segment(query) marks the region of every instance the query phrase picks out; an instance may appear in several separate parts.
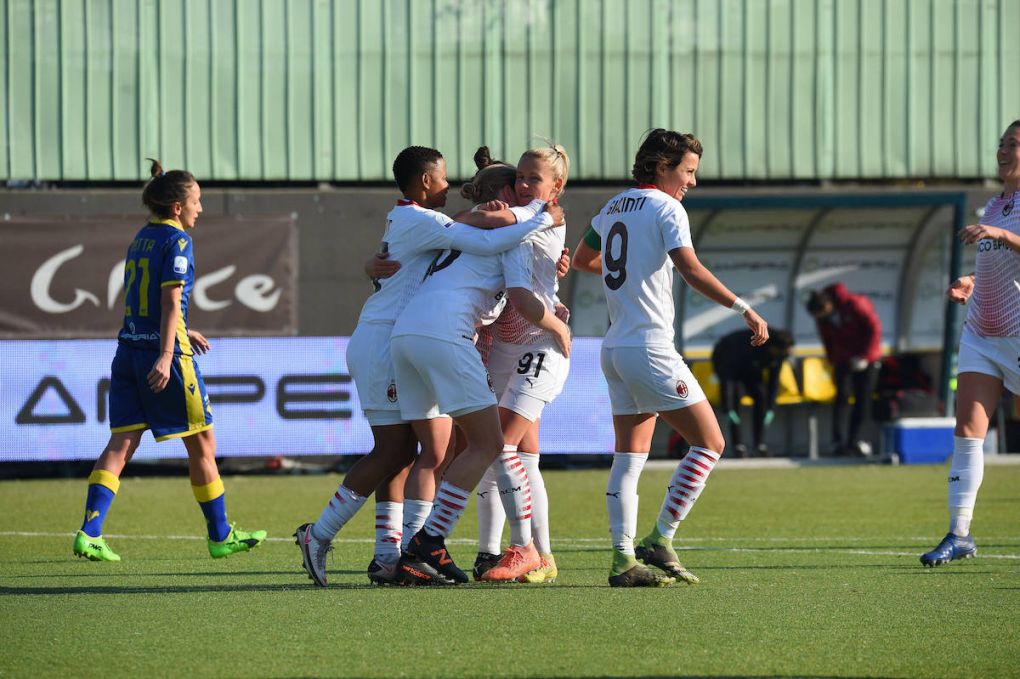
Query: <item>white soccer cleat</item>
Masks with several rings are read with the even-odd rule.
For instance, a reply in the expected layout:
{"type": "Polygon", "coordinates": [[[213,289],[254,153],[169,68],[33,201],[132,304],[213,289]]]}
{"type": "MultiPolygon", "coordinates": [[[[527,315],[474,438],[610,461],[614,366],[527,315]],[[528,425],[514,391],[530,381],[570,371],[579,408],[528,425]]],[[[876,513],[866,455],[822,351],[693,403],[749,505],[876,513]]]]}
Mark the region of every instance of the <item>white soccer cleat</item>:
{"type": "Polygon", "coordinates": [[[319,587],[327,587],[326,560],[327,554],[333,550],[332,543],[328,541],[324,542],[316,539],[312,531],[313,524],[307,523],[298,527],[294,534],[297,544],[302,551],[303,566],[309,577],[319,587]]]}

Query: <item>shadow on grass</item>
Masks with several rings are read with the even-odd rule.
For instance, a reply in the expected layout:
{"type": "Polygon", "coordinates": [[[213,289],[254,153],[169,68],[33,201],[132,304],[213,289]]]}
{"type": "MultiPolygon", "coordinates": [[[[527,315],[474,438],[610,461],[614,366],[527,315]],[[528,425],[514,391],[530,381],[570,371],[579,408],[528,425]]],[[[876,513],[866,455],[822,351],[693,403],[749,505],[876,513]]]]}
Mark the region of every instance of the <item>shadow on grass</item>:
{"type": "Polygon", "coordinates": [[[967,567],[966,570],[951,570],[943,568],[932,569],[921,566],[910,568],[907,572],[901,572],[893,573],[893,575],[917,575],[930,577],[953,576],[993,575],[1000,575],[1002,571],[976,570],[967,567]]]}
{"type": "MultiPolygon", "coordinates": [[[[284,576],[306,577],[304,571],[291,570],[273,571],[233,571],[225,572],[213,571],[187,572],[183,571],[171,572],[121,572],[110,569],[104,572],[89,572],[33,574],[11,575],[1,576],[5,579],[34,579],[75,578],[104,578],[108,577],[125,578],[166,577],[215,577],[284,576]]],[[[365,573],[359,570],[331,570],[330,574],[343,575],[357,575],[365,573]]]]}
{"type": "MultiPolygon", "coordinates": [[[[747,679],[754,677],[765,679],[791,679],[795,676],[799,679],[861,679],[866,676],[872,679],[889,679],[880,675],[826,674],[721,674],[712,676],[716,679],[747,679]]],[[[605,679],[618,679],[622,677],[640,677],[640,679],[692,679],[706,676],[699,674],[620,674],[578,675],[573,676],[564,674],[549,675],[562,679],[605,679]]]]}
{"type": "MultiPolygon", "coordinates": [[[[266,592],[313,591],[308,584],[298,582],[291,584],[261,584],[255,583],[242,585],[220,584],[181,586],[129,586],[131,585],[79,587],[56,586],[52,587],[0,587],[0,597],[13,596],[55,596],[78,595],[171,594],[185,594],[215,592],[223,593],[236,592],[266,592]]],[[[363,584],[343,584],[331,585],[329,589],[344,590],[357,590],[376,589],[374,585],[367,583],[363,584]]]]}

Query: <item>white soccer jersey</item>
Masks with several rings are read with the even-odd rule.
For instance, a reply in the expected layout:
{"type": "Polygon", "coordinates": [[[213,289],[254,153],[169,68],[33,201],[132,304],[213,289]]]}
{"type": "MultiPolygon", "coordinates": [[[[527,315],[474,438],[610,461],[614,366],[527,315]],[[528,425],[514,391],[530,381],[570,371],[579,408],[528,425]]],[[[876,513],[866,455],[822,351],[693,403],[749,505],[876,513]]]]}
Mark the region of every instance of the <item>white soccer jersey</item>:
{"type": "MultiPolygon", "coordinates": [[[[989,239],[978,241],[975,268],[975,283],[966,318],[966,325],[980,336],[991,337],[1020,336],[1020,254],[1000,242],[989,239]]],[[[1019,192],[1004,196],[997,196],[987,203],[981,223],[1001,228],[1020,236],[1020,204],[1017,200],[1019,192]]]]}
{"type": "Polygon", "coordinates": [[[412,201],[400,200],[387,216],[387,226],[382,240],[387,243],[390,258],[401,262],[401,267],[393,276],[376,281],[377,290],[367,299],[358,322],[393,323],[419,287],[437,252],[452,248],[481,255],[489,255],[505,251],[520,243],[523,238],[548,226],[549,220],[542,215],[535,216],[545,203],[534,201],[528,206],[513,209],[519,224],[498,229],[484,230],[455,222],[444,214],[420,206],[412,201]]]}
{"type": "MultiPolygon", "coordinates": [[[[505,293],[504,271],[517,265],[517,259],[511,259],[507,252],[494,256],[479,255],[448,249],[437,255],[417,293],[397,319],[391,336],[415,335],[434,338],[452,342],[473,344],[477,325],[482,316],[491,311],[505,293]]],[[[535,218],[551,226],[552,218],[544,211],[535,218]]]]}
{"type": "MultiPolygon", "coordinates": [[[[514,264],[506,270],[506,287],[530,289],[552,314],[559,303],[557,266],[565,243],[565,229],[550,229],[533,235],[516,248],[507,252],[508,257],[514,264]]],[[[509,307],[498,319],[495,328],[497,341],[515,344],[530,344],[547,337],[549,333],[531,324],[514,307],[509,307]]]]}
{"type": "Polygon", "coordinates": [[[605,291],[611,324],[603,343],[604,347],[674,346],[673,264],[667,252],[680,247],[693,247],[688,217],[680,202],[654,187],[643,185],[623,192],[612,198],[592,221],[592,226],[601,238],[603,286],[605,291]]]}

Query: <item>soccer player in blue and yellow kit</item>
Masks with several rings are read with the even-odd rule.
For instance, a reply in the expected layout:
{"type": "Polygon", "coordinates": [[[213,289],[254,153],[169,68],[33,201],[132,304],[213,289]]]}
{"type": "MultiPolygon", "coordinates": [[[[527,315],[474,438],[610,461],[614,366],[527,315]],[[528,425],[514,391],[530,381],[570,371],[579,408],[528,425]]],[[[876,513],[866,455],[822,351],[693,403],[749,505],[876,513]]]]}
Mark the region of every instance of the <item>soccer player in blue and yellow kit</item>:
{"type": "Polygon", "coordinates": [[[120,561],[102,536],[102,524],[119,487],[119,476],[137,448],[145,430],[150,428],[157,442],[181,437],[188,452],[191,487],[207,521],[209,554],[218,559],[259,546],[266,537],[265,531],[245,532],[227,523],[223,485],[215,460],[215,443],[209,399],[193,354],[203,354],[211,347],[203,335],[187,328],[188,301],[195,281],[192,240],[186,231],[193,228],[202,210],[200,188],[192,174],[181,170],[165,172],[155,159],[151,168],[152,178],[144,189],[142,199],[153,215],[129,246],[124,268],[125,316],[111,370],[109,401],[111,438],[90,474],[83,525],[74,538],[73,554],[96,561],[120,561]]]}

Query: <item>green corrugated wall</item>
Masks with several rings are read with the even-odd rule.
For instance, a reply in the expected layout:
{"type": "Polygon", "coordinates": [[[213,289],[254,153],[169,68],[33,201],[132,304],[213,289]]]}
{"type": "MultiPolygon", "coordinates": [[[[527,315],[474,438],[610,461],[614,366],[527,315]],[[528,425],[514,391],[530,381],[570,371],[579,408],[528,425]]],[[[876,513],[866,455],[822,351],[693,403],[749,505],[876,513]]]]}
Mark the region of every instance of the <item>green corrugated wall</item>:
{"type": "Polygon", "coordinates": [[[470,174],[472,152],[482,142],[510,160],[542,134],[558,139],[571,153],[574,179],[626,179],[640,135],[655,125],[697,133],[706,147],[701,176],[708,179],[769,180],[993,177],[995,145],[1004,125],[1020,116],[1020,0],[259,0],[0,0],[0,179],[109,181],[142,179],[145,156],[158,156],[172,167],[186,167],[204,180],[387,181],[393,155],[408,143],[436,146],[446,154],[453,177],[470,174]]]}

